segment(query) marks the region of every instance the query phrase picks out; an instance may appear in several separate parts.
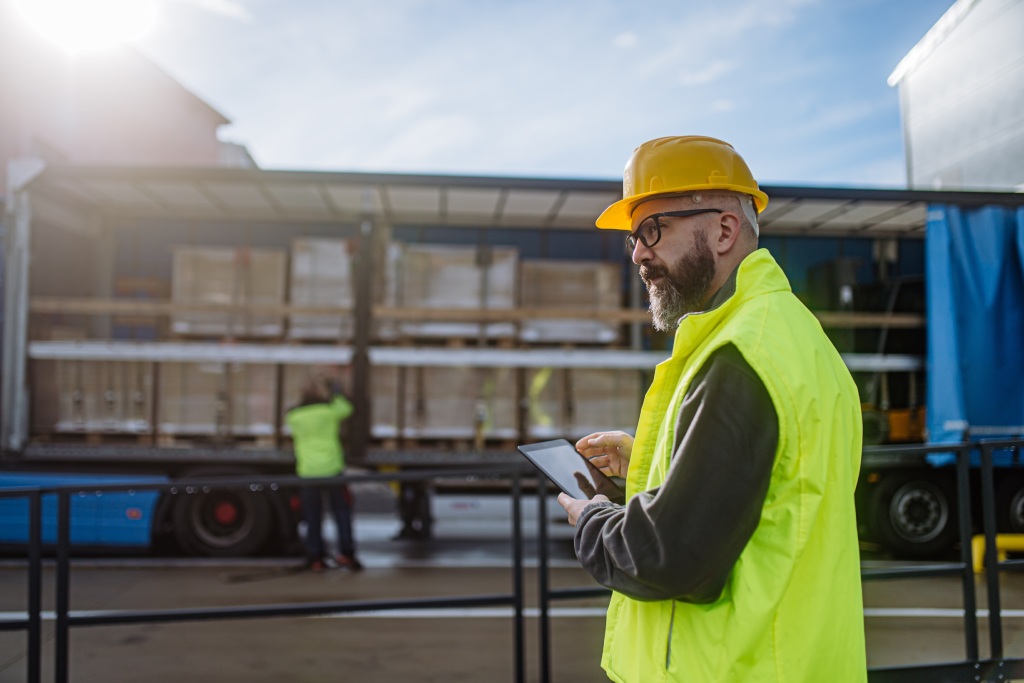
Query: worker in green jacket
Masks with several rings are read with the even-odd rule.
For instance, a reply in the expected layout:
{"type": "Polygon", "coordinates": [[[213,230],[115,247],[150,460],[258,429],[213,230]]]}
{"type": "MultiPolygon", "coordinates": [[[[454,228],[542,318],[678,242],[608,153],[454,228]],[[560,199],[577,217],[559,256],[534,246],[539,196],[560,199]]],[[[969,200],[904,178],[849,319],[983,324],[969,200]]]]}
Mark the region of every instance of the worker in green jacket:
{"type": "MultiPolygon", "coordinates": [[[[353,406],[343,395],[337,380],[320,375],[311,375],[303,385],[299,405],[288,411],[285,421],[291,430],[298,477],[307,478],[329,478],[339,476],[345,469],[344,453],[339,434],[341,422],[352,414],[353,406]]],[[[308,566],[316,572],[325,569],[325,550],[322,535],[323,497],[329,501],[338,532],[339,555],[334,559],[338,566],[357,571],[362,569],[362,564],[356,559],[349,490],[344,485],[306,485],[301,492],[303,516],[307,524],[305,543],[308,566]]]]}
{"type": "Polygon", "coordinates": [[[623,198],[600,215],[597,227],[629,231],[626,241],[648,291],[654,327],[675,332],[671,357],[657,367],[633,437],[623,432],[599,432],[580,439],[576,448],[604,472],[626,479],[626,503],[618,506],[599,495],[588,501],[558,496],[576,530],[574,542],[579,561],[596,580],[614,591],[608,612],[602,667],[618,682],[769,682],[866,681],[866,659],[854,493],[860,465],[862,428],[858,391],[849,371],[813,315],[793,294],[786,276],[768,252],[758,248],[758,215],[768,203],[741,156],[727,143],[712,138],[691,136],[654,139],[637,148],[625,169],[623,198]]]}

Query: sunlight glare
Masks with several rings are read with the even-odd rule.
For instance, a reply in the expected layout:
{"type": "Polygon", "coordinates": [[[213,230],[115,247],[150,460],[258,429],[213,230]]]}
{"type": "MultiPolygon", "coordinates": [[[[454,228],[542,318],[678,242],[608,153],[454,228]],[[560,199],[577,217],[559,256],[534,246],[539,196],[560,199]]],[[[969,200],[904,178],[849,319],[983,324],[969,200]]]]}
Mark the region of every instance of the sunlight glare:
{"type": "Polygon", "coordinates": [[[15,6],[26,21],[38,32],[48,39],[56,42],[72,53],[105,47],[142,38],[155,24],[157,17],[156,0],[15,0],[15,6]]]}

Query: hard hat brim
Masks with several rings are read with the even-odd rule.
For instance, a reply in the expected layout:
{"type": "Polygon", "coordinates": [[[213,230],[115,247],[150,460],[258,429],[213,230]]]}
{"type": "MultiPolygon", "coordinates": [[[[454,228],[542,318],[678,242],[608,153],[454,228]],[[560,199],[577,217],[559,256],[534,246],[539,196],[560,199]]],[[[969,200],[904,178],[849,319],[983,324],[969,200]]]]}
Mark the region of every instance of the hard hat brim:
{"type": "Polygon", "coordinates": [[[670,191],[653,191],[624,198],[610,205],[600,214],[595,223],[597,228],[632,231],[632,213],[636,206],[655,197],[697,192],[706,192],[718,190],[740,193],[752,196],[758,215],[766,208],[768,201],[768,196],[760,190],[754,191],[749,187],[737,185],[700,185],[698,186],[676,188],[670,191]]]}

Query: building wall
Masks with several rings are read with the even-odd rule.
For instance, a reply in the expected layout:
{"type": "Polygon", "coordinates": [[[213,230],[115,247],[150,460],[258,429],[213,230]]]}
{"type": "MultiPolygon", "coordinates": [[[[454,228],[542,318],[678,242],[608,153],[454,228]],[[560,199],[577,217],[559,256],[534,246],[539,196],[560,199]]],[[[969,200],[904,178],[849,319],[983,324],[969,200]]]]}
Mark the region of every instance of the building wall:
{"type": "Polygon", "coordinates": [[[18,157],[35,156],[49,161],[84,164],[213,166],[223,164],[223,153],[216,129],[230,121],[133,48],[126,46],[73,56],[34,34],[8,4],[0,1],[0,198],[6,193],[7,161],[18,157]]]}
{"type": "Polygon", "coordinates": [[[952,26],[943,26],[942,20],[908,58],[913,63],[898,81],[906,147],[909,186],[916,189],[983,189],[1024,190],[1024,12],[1024,0],[959,0],[948,13],[963,13],[952,26]],[[918,50],[934,40],[930,49],[918,50]]]}

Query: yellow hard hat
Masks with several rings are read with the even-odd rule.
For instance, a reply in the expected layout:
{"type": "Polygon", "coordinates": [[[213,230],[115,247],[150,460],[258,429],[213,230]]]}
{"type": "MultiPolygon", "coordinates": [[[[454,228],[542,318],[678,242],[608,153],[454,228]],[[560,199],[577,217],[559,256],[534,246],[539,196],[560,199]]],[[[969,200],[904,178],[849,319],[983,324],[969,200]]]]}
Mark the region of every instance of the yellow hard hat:
{"type": "Polygon", "coordinates": [[[623,199],[612,204],[596,220],[597,227],[607,229],[631,230],[631,215],[634,208],[645,200],[661,195],[712,190],[723,190],[747,194],[752,197],[758,213],[762,212],[768,203],[768,196],[760,190],[746,163],[731,145],[715,138],[699,136],[660,137],[644,143],[635,149],[625,168],[623,180],[623,199]]]}

